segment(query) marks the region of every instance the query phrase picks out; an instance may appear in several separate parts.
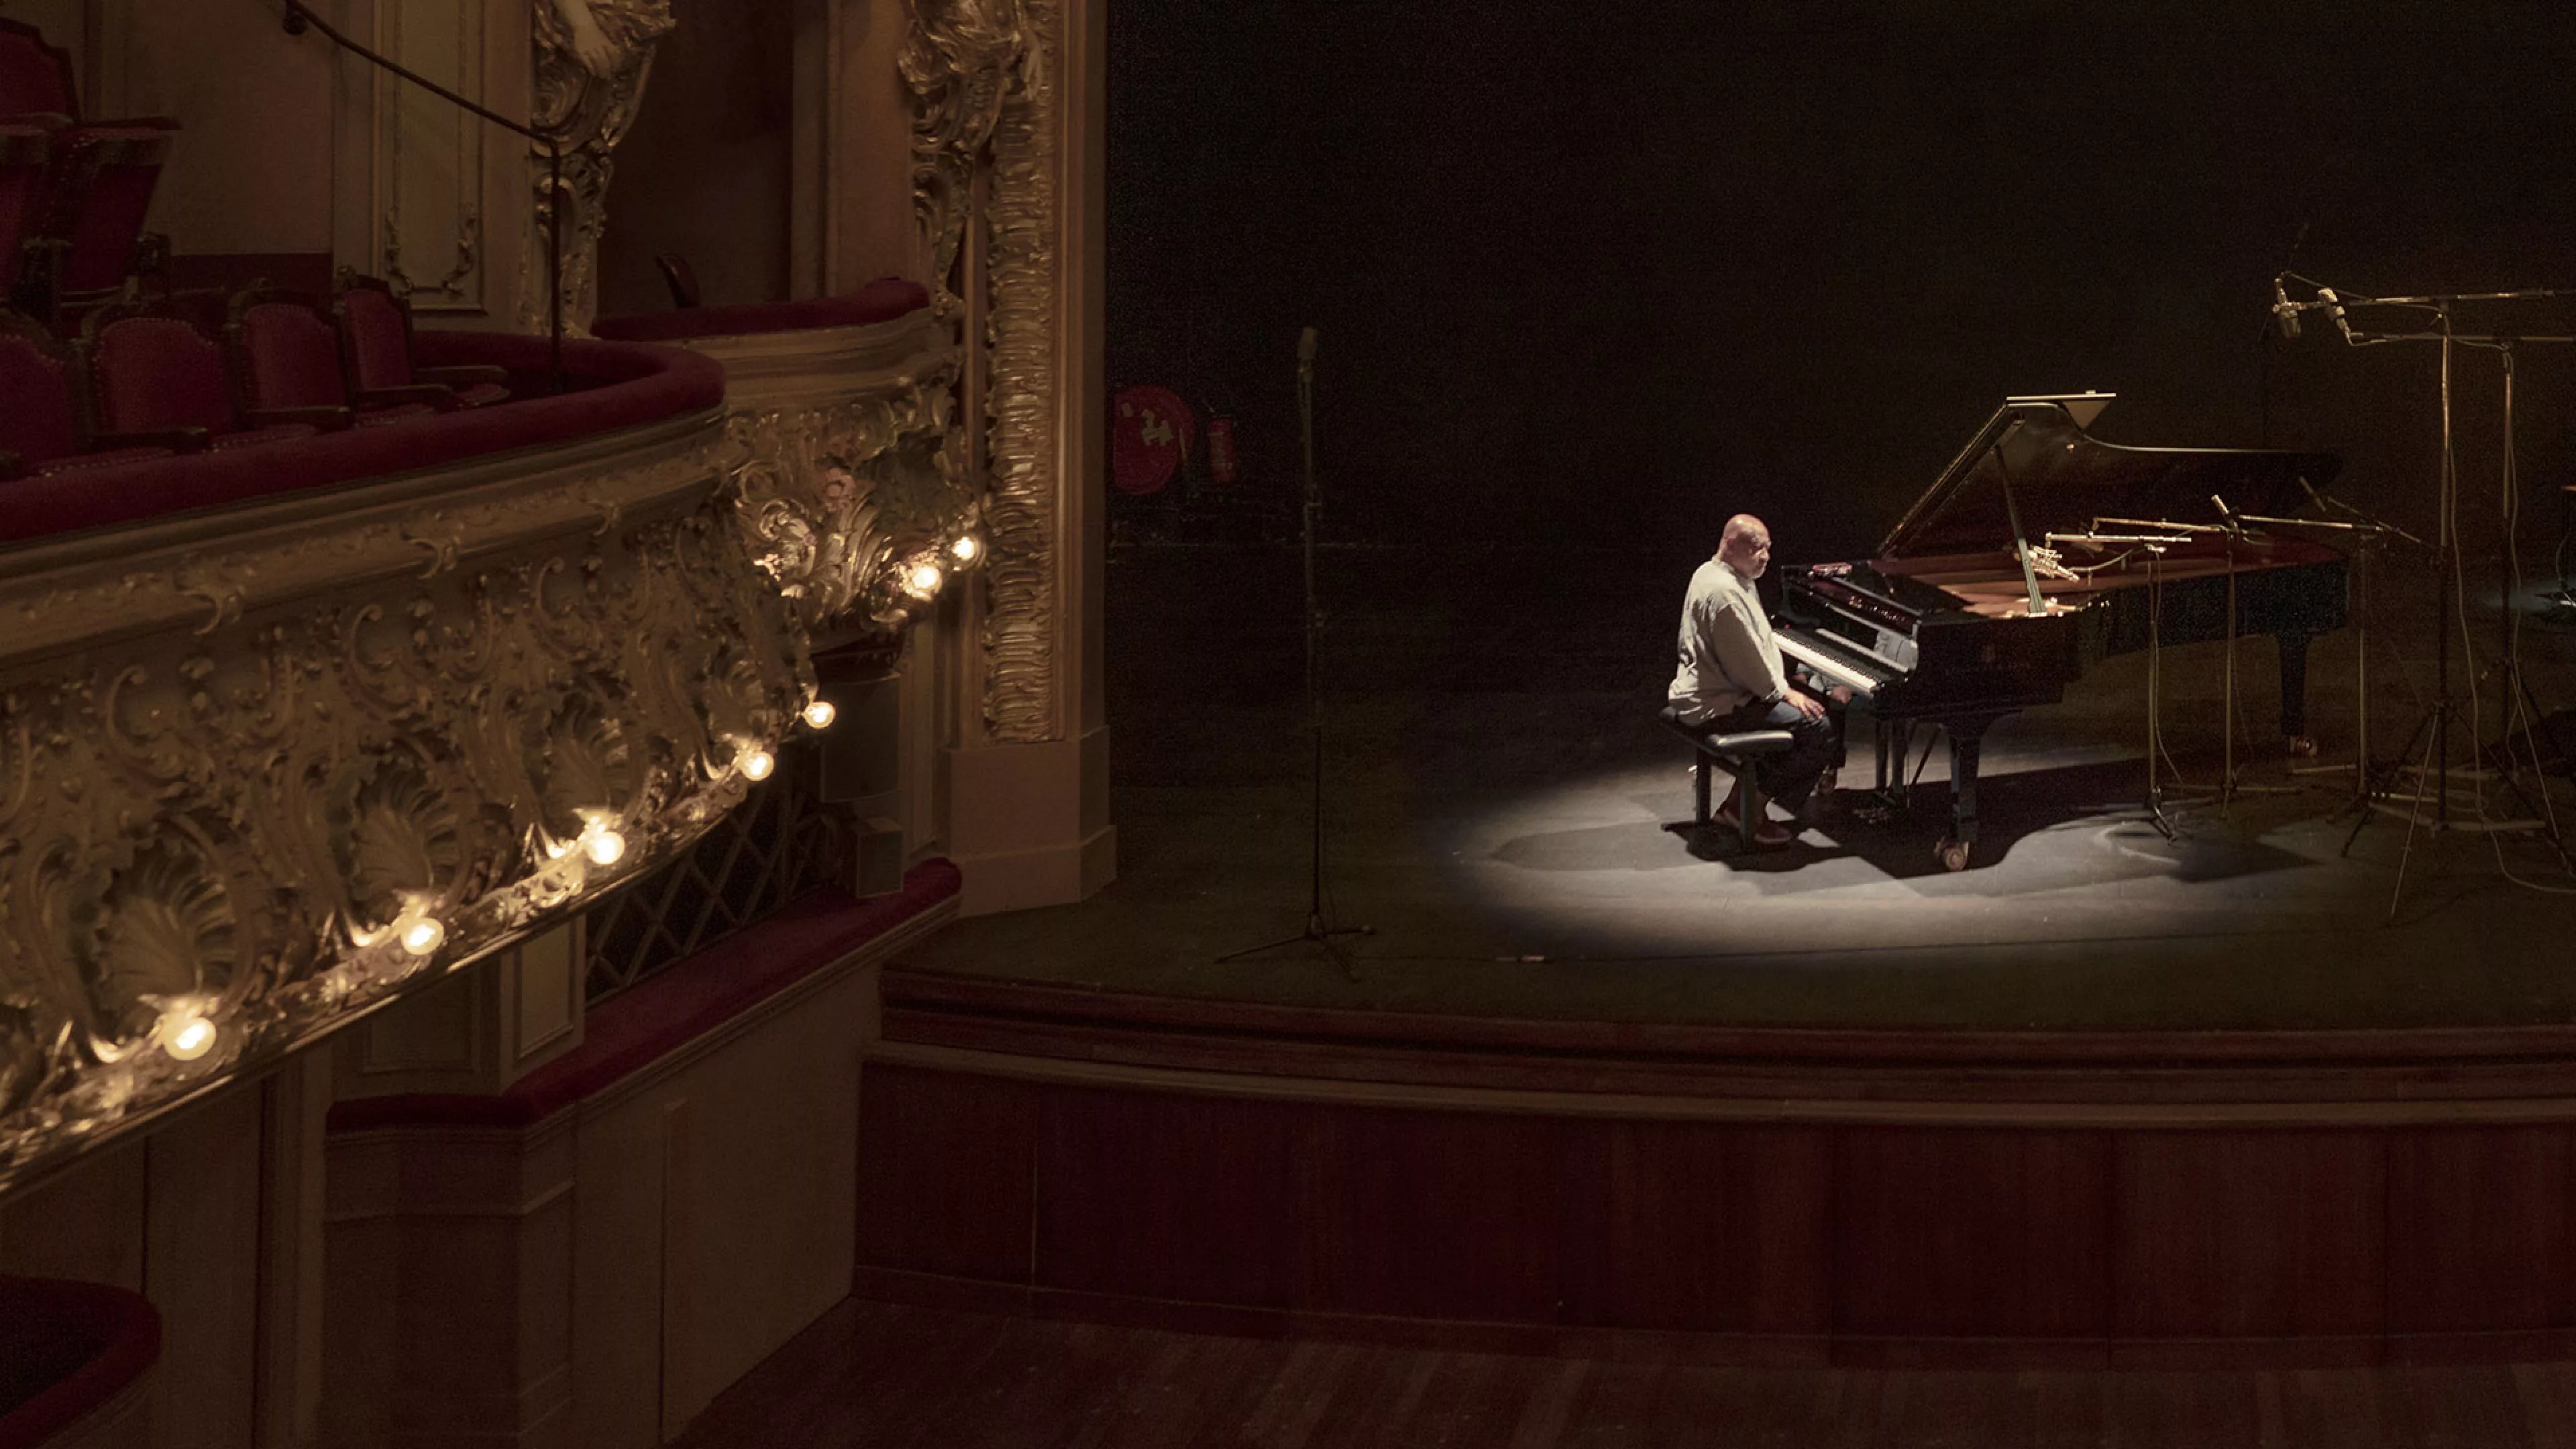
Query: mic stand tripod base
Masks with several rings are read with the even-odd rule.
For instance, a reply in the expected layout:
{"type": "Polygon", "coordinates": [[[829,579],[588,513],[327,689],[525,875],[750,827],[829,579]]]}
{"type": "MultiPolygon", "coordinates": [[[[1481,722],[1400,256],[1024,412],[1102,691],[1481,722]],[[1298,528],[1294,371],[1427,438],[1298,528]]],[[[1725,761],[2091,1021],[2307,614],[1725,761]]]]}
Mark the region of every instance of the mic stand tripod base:
{"type": "Polygon", "coordinates": [[[1241,949],[1216,957],[1214,962],[1222,964],[1304,943],[1320,945],[1349,981],[1356,983],[1361,979],[1351,954],[1336,938],[1347,936],[1368,936],[1374,934],[1374,928],[1368,925],[1330,926],[1321,914],[1311,914],[1303,931],[1298,934],[1260,945],[1241,949]]]}

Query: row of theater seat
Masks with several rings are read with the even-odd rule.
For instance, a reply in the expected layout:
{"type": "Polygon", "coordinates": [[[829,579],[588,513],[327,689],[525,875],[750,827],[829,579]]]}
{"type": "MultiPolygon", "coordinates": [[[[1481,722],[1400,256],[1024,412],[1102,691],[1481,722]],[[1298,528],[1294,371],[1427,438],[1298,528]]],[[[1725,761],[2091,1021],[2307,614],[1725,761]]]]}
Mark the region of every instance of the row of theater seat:
{"type": "Polygon", "coordinates": [[[178,126],[169,117],[83,120],[68,53],[46,43],[40,31],[22,22],[0,18],[0,296],[52,323],[62,308],[112,296],[131,272],[153,268],[156,239],[146,237],[142,226],[178,126]]]}
{"type": "Polygon", "coordinates": [[[182,294],[153,301],[123,300],[89,310],[78,339],[66,345],[33,317],[0,308],[0,479],[50,474],[170,454],[238,448],[357,426],[378,426],[508,399],[505,373],[498,367],[423,368],[414,365],[409,310],[381,280],[345,274],[329,299],[256,284],[230,295],[182,294]]]}

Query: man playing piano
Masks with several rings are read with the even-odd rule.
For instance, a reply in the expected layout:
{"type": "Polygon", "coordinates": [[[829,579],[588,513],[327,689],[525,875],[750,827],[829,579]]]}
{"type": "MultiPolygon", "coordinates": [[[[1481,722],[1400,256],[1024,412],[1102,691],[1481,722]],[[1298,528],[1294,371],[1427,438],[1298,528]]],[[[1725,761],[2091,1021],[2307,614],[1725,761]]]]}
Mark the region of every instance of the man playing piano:
{"type": "MultiPolygon", "coordinates": [[[[1754,583],[1767,569],[1771,542],[1767,527],[1752,515],[1738,514],[1725,523],[1717,553],[1694,572],[1679,626],[1679,667],[1670,690],[1670,708],[1676,723],[1705,735],[1769,728],[1789,730],[1795,742],[1788,751],[1758,760],[1756,780],[1763,794],[1793,815],[1803,815],[1822,775],[1838,762],[1841,729],[1826,704],[1791,685],[1754,583]]],[[[1785,845],[1796,832],[1766,819],[1756,823],[1755,842],[1767,846],[1785,845]]],[[[1738,828],[1732,801],[1716,817],[1726,828],[1738,828]]]]}

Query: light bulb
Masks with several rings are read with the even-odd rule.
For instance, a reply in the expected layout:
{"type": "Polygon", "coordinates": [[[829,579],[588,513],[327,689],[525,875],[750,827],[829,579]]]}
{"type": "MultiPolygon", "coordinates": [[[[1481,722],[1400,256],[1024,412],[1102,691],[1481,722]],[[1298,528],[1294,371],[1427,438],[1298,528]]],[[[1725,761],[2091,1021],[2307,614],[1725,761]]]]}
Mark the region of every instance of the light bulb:
{"type": "Polygon", "coordinates": [[[820,730],[829,728],[837,717],[837,708],[829,699],[817,698],[806,706],[802,713],[802,718],[813,729],[820,730]]]}
{"type": "Polygon", "coordinates": [[[584,832],[584,844],[588,858],[597,865],[605,866],[613,864],[621,858],[625,847],[624,837],[616,830],[604,827],[594,827],[584,832]]]}
{"type": "Polygon", "coordinates": [[[744,777],[755,782],[766,779],[773,772],[775,761],[771,753],[755,745],[742,748],[735,757],[735,766],[744,777]]]}
{"type": "Polygon", "coordinates": [[[400,946],[411,955],[425,957],[437,951],[445,940],[445,931],[442,923],[433,917],[419,916],[403,924],[399,937],[400,946]]]}
{"type": "Polygon", "coordinates": [[[180,1020],[166,1038],[165,1049],[176,1060],[189,1061],[203,1057],[214,1044],[217,1034],[215,1026],[203,1017],[191,1014],[180,1020]]]}
{"type": "Polygon", "coordinates": [[[925,562],[916,565],[908,572],[907,585],[909,591],[926,599],[938,591],[944,579],[944,573],[937,563],[925,562]]]}
{"type": "Polygon", "coordinates": [[[961,564],[971,564],[980,554],[980,541],[973,533],[960,536],[951,543],[949,549],[952,556],[961,564]]]}

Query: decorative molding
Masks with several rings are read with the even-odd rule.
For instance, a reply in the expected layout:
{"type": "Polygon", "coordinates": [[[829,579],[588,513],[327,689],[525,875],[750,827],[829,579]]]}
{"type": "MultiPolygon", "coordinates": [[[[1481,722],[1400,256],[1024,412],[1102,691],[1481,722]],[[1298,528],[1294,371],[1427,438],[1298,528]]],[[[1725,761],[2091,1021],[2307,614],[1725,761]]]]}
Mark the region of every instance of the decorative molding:
{"type": "Polygon", "coordinates": [[[1061,625],[1060,572],[1059,345],[1063,334],[1059,119],[1063,13],[1059,0],[930,0],[917,6],[901,67],[915,98],[915,198],[937,294],[944,309],[966,313],[970,333],[979,319],[989,366],[985,407],[990,482],[985,517],[992,547],[983,626],[983,718],[990,736],[1008,743],[1063,738],[1056,640],[1061,625]],[[989,166],[983,308],[965,309],[965,232],[977,166],[989,166]]]}
{"type": "MultiPolygon", "coordinates": [[[[482,121],[390,74],[370,71],[375,211],[382,221],[376,267],[421,312],[481,312],[486,304],[481,238],[486,126],[482,121]],[[453,249],[454,263],[437,279],[410,277],[403,264],[406,237],[433,252],[442,245],[453,249]]],[[[483,5],[423,5],[417,0],[373,0],[372,29],[390,56],[429,74],[468,97],[480,101],[486,15],[483,5]]]]}
{"type": "Polygon", "coordinates": [[[744,546],[724,483],[739,461],[714,415],[587,440],[549,456],[446,470],[368,488],[18,550],[0,592],[0,1028],[0,1187],[106,1133],[135,1125],[541,925],[589,895],[671,856],[743,796],[737,751],[782,737],[812,686],[802,635],[744,546]]]}
{"type": "Polygon", "coordinates": [[[943,324],[926,311],[883,324],[698,339],[686,344],[723,362],[728,372],[729,436],[741,450],[734,477],[741,520],[755,560],[791,604],[810,637],[857,627],[861,633],[891,634],[910,622],[930,596],[905,586],[913,570],[931,564],[948,573],[959,566],[951,551],[962,538],[980,539],[980,509],[962,463],[964,437],[952,423],[961,359],[943,324]]]}
{"type": "Polygon", "coordinates": [[[963,316],[965,283],[959,275],[974,179],[1030,44],[1020,0],[915,0],[907,40],[897,63],[914,98],[913,183],[916,215],[931,262],[930,283],[940,316],[963,316]]]}
{"type": "Polygon", "coordinates": [[[463,295],[461,284],[474,273],[479,264],[481,219],[479,211],[469,208],[462,217],[454,244],[455,260],[449,271],[435,281],[423,282],[409,276],[402,263],[398,213],[389,210],[384,216],[383,270],[386,279],[396,292],[412,302],[416,309],[427,310],[426,299],[441,298],[457,299],[463,295]]]}
{"type": "Polygon", "coordinates": [[[988,403],[991,437],[988,524],[993,543],[984,627],[986,725],[997,741],[1030,742],[1064,738],[1059,679],[1061,504],[1059,347],[1064,328],[1060,269],[1058,63],[1062,45],[1062,12],[1057,0],[1024,0],[1029,50],[994,136],[988,276],[992,357],[988,403]]]}
{"type": "MultiPolygon", "coordinates": [[[[562,233],[563,318],[568,335],[586,335],[596,312],[596,262],[615,150],[639,112],[657,43],[675,27],[669,0],[529,0],[533,8],[534,128],[560,138],[565,217],[562,233]]],[[[546,332],[550,319],[548,222],[557,204],[545,145],[532,143],[529,152],[534,204],[522,253],[518,327],[527,333],[546,332]]]]}

